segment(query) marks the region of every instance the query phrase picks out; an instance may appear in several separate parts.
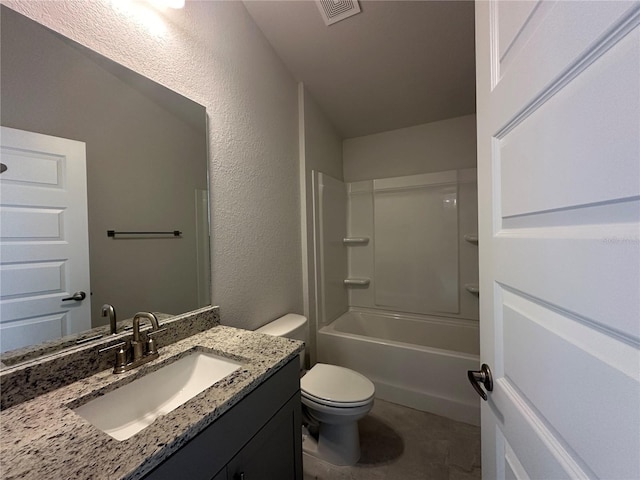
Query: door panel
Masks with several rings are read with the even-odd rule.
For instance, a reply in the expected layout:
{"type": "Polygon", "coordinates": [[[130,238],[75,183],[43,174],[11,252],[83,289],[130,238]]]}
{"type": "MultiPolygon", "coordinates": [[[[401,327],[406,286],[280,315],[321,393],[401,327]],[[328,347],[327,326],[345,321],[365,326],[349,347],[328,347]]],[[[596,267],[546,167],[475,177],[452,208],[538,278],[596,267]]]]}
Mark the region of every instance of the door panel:
{"type": "Polygon", "coordinates": [[[65,334],[67,322],[67,313],[48,315],[18,320],[12,322],[3,327],[1,332],[3,344],[12,345],[27,345],[45,342],[54,338],[58,338],[65,334]]]}
{"type": "Polygon", "coordinates": [[[4,265],[1,271],[2,296],[29,295],[34,295],[40,293],[53,292],[60,291],[64,283],[64,262],[53,261],[51,262],[39,262],[26,264],[4,265]]]}
{"type": "Polygon", "coordinates": [[[560,227],[503,231],[496,235],[495,246],[497,251],[495,268],[497,281],[517,291],[523,292],[555,308],[563,310],[565,314],[577,317],[580,321],[635,342],[640,338],[639,325],[640,312],[637,297],[640,278],[637,266],[640,262],[639,251],[630,244],[625,243],[624,239],[632,239],[635,232],[632,224],[627,228],[604,224],[599,232],[593,227],[560,227]]]}
{"type": "Polygon", "coordinates": [[[3,163],[12,167],[2,174],[3,185],[19,184],[26,185],[57,187],[61,186],[60,170],[60,158],[52,155],[46,155],[41,152],[32,152],[26,156],[24,152],[7,148],[3,152],[3,163]]]}
{"type": "Polygon", "coordinates": [[[640,215],[640,4],[636,2],[546,2],[477,2],[476,7],[479,196],[481,359],[493,369],[495,384],[482,408],[483,472],[484,478],[589,478],[640,479],[640,215]]]}
{"type": "Polygon", "coordinates": [[[502,312],[503,328],[504,379],[519,395],[521,400],[532,406],[540,420],[553,426],[556,437],[571,446],[577,457],[585,459],[599,477],[624,478],[624,469],[618,470],[618,463],[608,454],[605,459],[602,454],[611,449],[617,450],[616,454],[631,458],[640,451],[640,443],[637,431],[640,421],[640,410],[638,406],[637,374],[632,367],[636,353],[632,347],[623,343],[558,312],[509,292],[503,292],[502,312]],[[620,437],[629,439],[623,445],[616,445],[620,437]],[[613,409],[611,392],[616,392],[613,409]],[[599,412],[607,412],[605,422],[599,412]]]}
{"type": "MultiPolygon", "coordinates": [[[[499,411],[505,422],[496,429],[495,456],[489,467],[495,469],[496,473],[491,478],[504,479],[509,471],[519,479],[529,478],[537,480],[551,480],[595,478],[587,473],[582,462],[573,458],[562,441],[556,435],[553,426],[537,415],[530,403],[526,402],[510,382],[499,379],[500,385],[493,393],[491,397],[500,407],[499,411]]],[[[483,478],[487,478],[485,464],[483,463],[483,478]]],[[[483,443],[483,462],[487,446],[483,443]]],[[[483,442],[485,437],[483,431],[483,442]]]]}
{"type": "Polygon", "coordinates": [[[640,144],[637,137],[640,130],[638,83],[640,76],[640,30],[635,29],[587,68],[581,74],[524,118],[520,117],[516,126],[508,126],[505,133],[499,134],[496,155],[501,173],[501,217],[507,217],[633,197],[638,191],[640,144]],[[545,184],[545,189],[535,188],[545,184]]]}
{"type": "MultiPolygon", "coordinates": [[[[61,226],[63,219],[63,211],[59,209],[48,208],[20,207],[7,207],[3,207],[2,225],[1,230],[3,239],[17,241],[28,241],[36,239],[44,239],[57,240],[61,239],[61,226]]],[[[5,191],[5,199],[10,193],[9,191],[5,191]]]]}
{"type": "Polygon", "coordinates": [[[486,2],[487,11],[484,25],[491,27],[486,38],[491,44],[484,62],[488,70],[489,87],[498,98],[508,100],[508,105],[496,102],[496,112],[505,111],[504,120],[508,120],[509,115],[533,105],[539,100],[543,100],[543,94],[552,95],[554,84],[568,81],[593,60],[633,27],[633,19],[630,10],[634,8],[633,1],[573,2],[548,0],[528,2],[506,0],[486,2]],[[537,4],[528,18],[511,18],[515,10],[525,3],[537,4]],[[499,56],[499,50],[505,50],[502,44],[511,42],[504,56],[499,56]],[[507,24],[510,31],[503,33],[499,28],[507,24]]]}

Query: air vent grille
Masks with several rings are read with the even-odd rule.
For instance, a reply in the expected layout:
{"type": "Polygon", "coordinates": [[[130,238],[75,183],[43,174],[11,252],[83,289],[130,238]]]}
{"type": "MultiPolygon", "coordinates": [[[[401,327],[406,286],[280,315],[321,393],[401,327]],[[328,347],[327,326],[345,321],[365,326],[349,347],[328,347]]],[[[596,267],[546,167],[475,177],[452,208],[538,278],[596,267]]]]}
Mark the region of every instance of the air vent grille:
{"type": "Polygon", "coordinates": [[[328,26],[356,14],[361,12],[361,10],[357,0],[315,0],[326,25],[328,26]]]}

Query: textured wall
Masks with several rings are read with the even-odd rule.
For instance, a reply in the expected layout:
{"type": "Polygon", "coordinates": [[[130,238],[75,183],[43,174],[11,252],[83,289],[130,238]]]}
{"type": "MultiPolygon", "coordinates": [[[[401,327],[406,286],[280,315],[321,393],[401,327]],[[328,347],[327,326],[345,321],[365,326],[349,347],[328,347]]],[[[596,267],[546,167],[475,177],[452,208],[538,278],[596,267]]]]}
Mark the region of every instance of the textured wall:
{"type": "Polygon", "coordinates": [[[342,139],[337,130],[306,89],[304,93],[305,158],[309,180],[311,170],[320,171],[336,179],[343,180],[342,139]]]}
{"type": "Polygon", "coordinates": [[[212,277],[213,303],[221,305],[222,323],[248,328],[254,328],[286,312],[302,312],[299,191],[298,176],[297,85],[255,25],[240,2],[187,2],[185,9],[158,13],[140,1],[116,0],[54,2],[23,0],[3,2],[8,6],[130,68],[204,105],[207,109],[210,122],[209,140],[211,165],[212,249],[212,277]]]}
{"type": "Polygon", "coordinates": [[[344,181],[348,182],[427,173],[465,168],[476,168],[476,119],[474,114],[446,120],[360,137],[346,139],[343,145],[344,181]]]}

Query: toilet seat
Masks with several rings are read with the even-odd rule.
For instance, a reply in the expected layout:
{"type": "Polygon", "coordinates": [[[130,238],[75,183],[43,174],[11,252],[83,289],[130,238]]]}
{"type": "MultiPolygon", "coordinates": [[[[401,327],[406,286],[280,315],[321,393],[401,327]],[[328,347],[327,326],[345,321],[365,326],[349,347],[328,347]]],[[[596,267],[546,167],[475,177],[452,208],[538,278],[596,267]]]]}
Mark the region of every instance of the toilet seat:
{"type": "Polygon", "coordinates": [[[313,403],[326,407],[331,407],[337,409],[351,409],[367,405],[372,402],[372,397],[358,402],[341,402],[333,401],[313,396],[307,393],[308,392],[301,391],[301,395],[303,399],[313,403]]]}
{"type": "Polygon", "coordinates": [[[318,363],[301,378],[301,395],[313,402],[323,405],[338,408],[349,408],[363,406],[371,402],[375,392],[375,386],[368,378],[352,370],[342,367],[318,363]]]}

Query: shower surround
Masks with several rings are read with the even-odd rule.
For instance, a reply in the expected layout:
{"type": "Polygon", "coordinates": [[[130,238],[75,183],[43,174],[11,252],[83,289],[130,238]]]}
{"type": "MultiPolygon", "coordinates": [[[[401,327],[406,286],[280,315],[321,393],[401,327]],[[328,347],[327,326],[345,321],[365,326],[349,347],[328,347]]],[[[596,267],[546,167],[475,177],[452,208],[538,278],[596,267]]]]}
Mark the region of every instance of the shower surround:
{"type": "Polygon", "coordinates": [[[479,424],[479,401],[467,383],[466,370],[476,368],[479,362],[478,301],[477,202],[476,169],[463,169],[434,173],[345,183],[323,174],[314,172],[314,227],[316,270],[316,298],[318,361],[340,365],[360,371],[374,381],[378,397],[408,406],[474,424],[479,424]]]}

